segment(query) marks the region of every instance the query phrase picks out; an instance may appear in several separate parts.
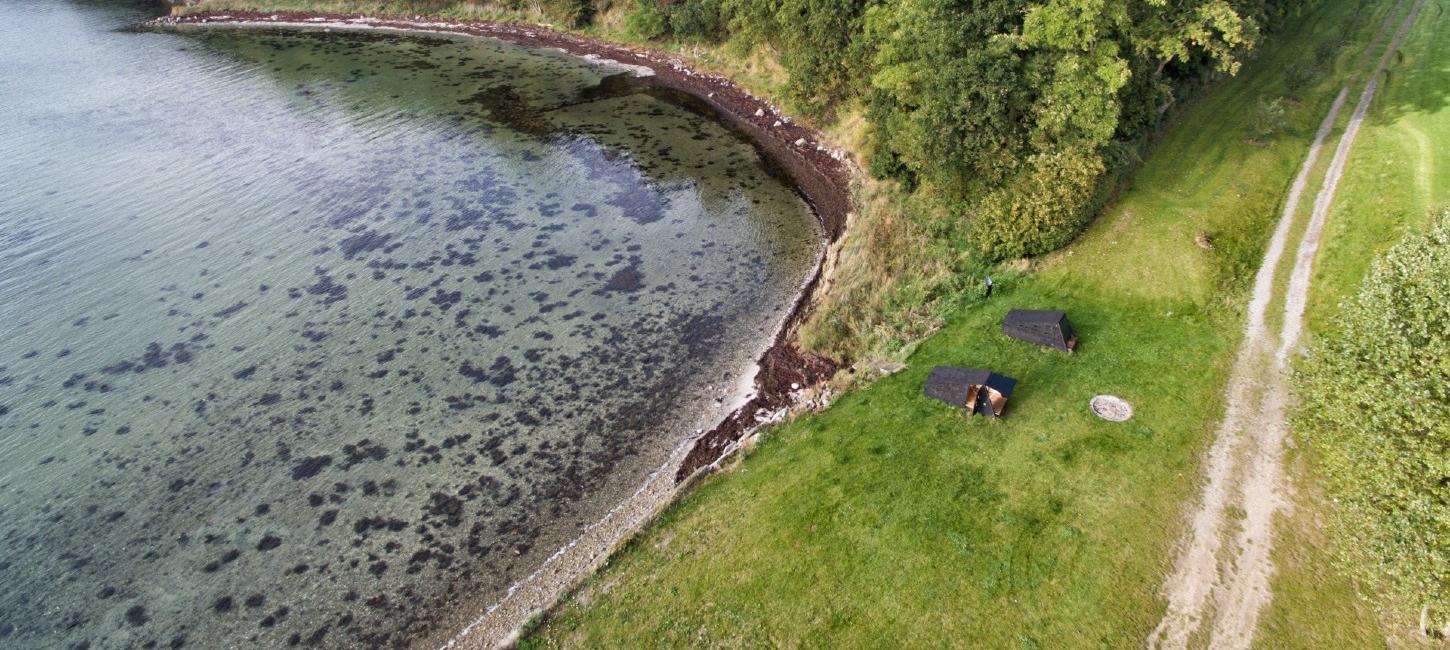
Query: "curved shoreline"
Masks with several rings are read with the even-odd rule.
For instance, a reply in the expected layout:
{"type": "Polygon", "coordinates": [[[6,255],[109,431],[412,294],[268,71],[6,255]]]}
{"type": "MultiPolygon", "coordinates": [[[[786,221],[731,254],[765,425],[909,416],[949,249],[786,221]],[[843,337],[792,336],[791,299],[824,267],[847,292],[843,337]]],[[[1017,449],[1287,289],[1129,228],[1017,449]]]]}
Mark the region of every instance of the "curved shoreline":
{"type": "Polygon", "coordinates": [[[836,362],[799,350],[793,342],[798,326],[806,319],[825,272],[827,248],[841,237],[851,208],[847,156],[822,145],[817,133],[795,123],[767,101],[755,97],[725,77],[697,72],[679,57],[646,49],[636,49],[529,24],[474,20],[428,20],[420,17],[376,16],[298,12],[262,12],[234,11],[201,13],[158,18],[146,24],[151,27],[226,25],[325,29],[329,28],[453,34],[492,38],[528,47],[553,48],[582,58],[607,61],[648,73],[635,78],[640,85],[684,93],[706,106],[720,122],[744,136],[768,162],[784,172],[806,200],[826,236],[820,254],[767,349],[756,361],[756,372],[739,406],[711,429],[684,442],[632,494],[543,562],[534,572],[514,583],[500,600],[481,611],[473,621],[448,639],[445,647],[496,647],[515,643],[522,628],[533,616],[549,610],[610,558],[614,551],[650,524],[658,514],[689,491],[695,481],[714,470],[739,449],[739,442],[762,425],[774,421],[802,400],[803,388],[819,384],[837,371],[836,362]]]}

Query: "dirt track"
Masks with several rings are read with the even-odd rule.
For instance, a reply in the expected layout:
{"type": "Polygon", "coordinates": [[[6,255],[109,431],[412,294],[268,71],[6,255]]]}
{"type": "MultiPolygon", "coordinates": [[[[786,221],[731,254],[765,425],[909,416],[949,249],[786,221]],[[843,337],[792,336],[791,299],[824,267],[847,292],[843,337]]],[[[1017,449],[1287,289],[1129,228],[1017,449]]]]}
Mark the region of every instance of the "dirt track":
{"type": "Polygon", "coordinates": [[[1290,355],[1298,345],[1314,262],[1328,214],[1351,150],[1386,67],[1425,2],[1416,0],[1368,80],[1327,168],[1308,223],[1300,237],[1289,281],[1282,291],[1283,325],[1277,336],[1265,326],[1268,309],[1280,292],[1273,281],[1289,239],[1302,196],[1313,175],[1318,157],[1348,94],[1348,86],[1341,90],[1324,119],[1286,199],[1283,212],[1256,278],[1244,335],[1224,398],[1228,409],[1204,461],[1205,482],[1202,495],[1189,517],[1189,527],[1162,591],[1168,609],[1146,642],[1150,648],[1186,648],[1192,639],[1205,638],[1212,648],[1248,648],[1252,643],[1260,614],[1272,599],[1274,516],[1292,506],[1290,488],[1283,466],[1287,410],[1290,400],[1287,378],[1290,355]],[[1212,628],[1205,637],[1200,627],[1212,615],[1212,628]],[[1241,521],[1226,521],[1227,512],[1242,512],[1241,521]],[[1238,525],[1229,541],[1229,526],[1238,525]]]}

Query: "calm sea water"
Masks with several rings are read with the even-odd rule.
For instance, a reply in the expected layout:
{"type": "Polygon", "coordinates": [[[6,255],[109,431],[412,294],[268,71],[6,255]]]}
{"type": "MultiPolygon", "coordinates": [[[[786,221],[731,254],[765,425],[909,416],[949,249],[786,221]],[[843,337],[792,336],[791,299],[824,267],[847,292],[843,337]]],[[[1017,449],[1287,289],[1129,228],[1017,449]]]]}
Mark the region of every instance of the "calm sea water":
{"type": "Polygon", "coordinates": [[[742,380],[808,273],[820,240],[815,222],[792,189],[768,174],[752,148],[708,119],[646,94],[618,92],[616,70],[557,54],[479,40],[241,30],[151,33],[127,29],[158,9],[124,2],[0,1],[0,647],[133,647],[426,646],[446,637],[635,487],[721,406],[715,401],[742,380]]]}

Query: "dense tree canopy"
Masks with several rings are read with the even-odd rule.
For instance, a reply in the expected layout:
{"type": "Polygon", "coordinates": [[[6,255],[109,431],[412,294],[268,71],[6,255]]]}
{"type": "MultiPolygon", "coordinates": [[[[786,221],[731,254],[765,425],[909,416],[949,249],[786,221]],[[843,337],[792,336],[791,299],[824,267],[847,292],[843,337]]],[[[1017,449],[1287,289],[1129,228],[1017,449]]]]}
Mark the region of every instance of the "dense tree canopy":
{"type": "Polygon", "coordinates": [[[1126,157],[1113,155],[1151,130],[1183,81],[1208,73],[1234,73],[1262,31],[1301,0],[683,0],[662,6],[657,0],[640,0],[642,10],[668,17],[644,36],[698,38],[770,45],[790,77],[790,97],[797,109],[822,116],[845,101],[863,101],[872,127],[871,173],[901,180],[909,189],[937,194],[962,223],[957,226],[982,260],[1043,253],[1066,242],[1096,208],[1126,157]]]}

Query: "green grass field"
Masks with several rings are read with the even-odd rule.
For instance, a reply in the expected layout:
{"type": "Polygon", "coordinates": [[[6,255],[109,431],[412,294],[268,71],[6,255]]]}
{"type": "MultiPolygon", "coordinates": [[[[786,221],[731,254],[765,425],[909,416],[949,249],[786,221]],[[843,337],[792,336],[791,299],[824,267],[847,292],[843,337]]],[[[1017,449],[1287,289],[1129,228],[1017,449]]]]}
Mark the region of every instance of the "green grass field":
{"type": "MultiPolygon", "coordinates": [[[[906,370],[844,397],[824,413],[775,428],[762,445],[727,472],[709,479],[619,554],[524,641],[526,647],[663,645],[857,647],[883,646],[1128,647],[1140,645],[1163,611],[1157,593],[1183,523],[1184,504],[1196,494],[1199,457],[1223,411],[1219,398],[1242,323],[1242,302],[1287,188],[1335,91],[1392,4],[1327,0],[1313,5],[1287,33],[1276,35],[1238,77],[1222,83],[1177,116],[1131,186],[1073,246],[1002,282],[991,302],[966,307],[915,351],[906,370]],[[1003,421],[977,419],[920,397],[921,381],[936,363],[989,367],[1022,380],[1003,421]],[[1283,70],[1323,43],[1343,40],[1335,67],[1290,110],[1290,128],[1266,144],[1246,142],[1253,108],[1260,98],[1283,95],[1283,70]],[[1009,306],[1066,308],[1084,340],[1073,356],[1042,351],[1000,336],[999,320],[1009,306]],[[1125,425],[1097,421],[1086,402],[1097,393],[1118,393],[1134,403],[1138,415],[1125,425]],[[1213,243],[1209,249],[1194,242],[1200,232],[1213,243]]],[[[1354,615],[1319,624],[1331,639],[1374,639],[1373,620],[1355,602],[1352,586],[1343,584],[1325,604],[1354,615]]],[[[1364,264],[1320,266],[1326,286],[1352,286],[1364,264]]]]}
{"type": "Polygon", "coordinates": [[[1045,281],[1022,281],[927,341],[912,358],[909,369],[844,398],[825,413],[782,428],[732,473],[708,481],[602,573],[545,629],[544,643],[626,646],[647,638],[653,644],[873,646],[895,644],[922,646],[959,638],[997,646],[1118,646],[1138,640],[1157,616],[1156,589],[1176,530],[1171,530],[1194,478],[1194,457],[1212,421],[1223,353],[1232,341],[1201,313],[1183,310],[1181,301],[1107,299],[1045,281]],[[975,419],[919,397],[920,383],[933,363],[992,366],[1023,381],[1003,421],[975,419]],[[1069,310],[1084,341],[1081,353],[1070,357],[1007,341],[997,331],[1001,316],[1010,305],[1062,307],[1069,310]],[[1088,412],[1087,399],[1098,392],[1120,393],[1138,405],[1138,418],[1121,426],[1099,421],[1088,412]]]}

